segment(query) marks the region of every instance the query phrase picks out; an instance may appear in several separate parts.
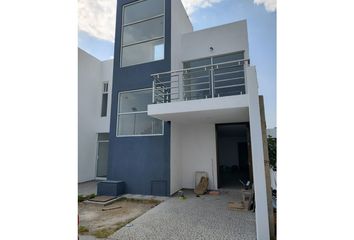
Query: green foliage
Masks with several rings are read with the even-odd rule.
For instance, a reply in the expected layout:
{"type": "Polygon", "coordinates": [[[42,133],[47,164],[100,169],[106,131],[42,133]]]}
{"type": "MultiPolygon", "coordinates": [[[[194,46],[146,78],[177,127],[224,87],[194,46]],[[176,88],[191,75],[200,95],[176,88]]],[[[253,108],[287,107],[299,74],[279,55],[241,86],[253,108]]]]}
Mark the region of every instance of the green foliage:
{"type": "Polygon", "coordinates": [[[114,227],[107,228],[103,228],[95,231],[92,235],[96,237],[97,238],[106,238],[113,234],[113,233],[117,231],[123,227],[125,226],[132,221],[136,219],[137,218],[132,218],[130,219],[122,222],[116,223],[114,227]]]}
{"type": "Polygon", "coordinates": [[[273,169],[274,170],[276,170],[277,166],[277,139],[275,138],[271,138],[269,135],[267,140],[268,142],[268,149],[270,165],[273,169]]]}
{"type": "Polygon", "coordinates": [[[138,199],[122,197],[118,200],[117,201],[117,202],[122,201],[138,203],[145,204],[152,204],[156,206],[157,205],[161,203],[161,201],[154,199],[138,199]]]}
{"type": "Polygon", "coordinates": [[[106,238],[111,235],[116,231],[116,229],[108,228],[107,229],[105,228],[103,229],[101,229],[94,232],[93,235],[97,238],[106,238]]]}
{"type": "Polygon", "coordinates": [[[92,198],[96,197],[96,194],[92,194],[90,195],[85,196],[81,195],[78,195],[78,202],[82,202],[86,200],[92,199],[92,198]]]}
{"type": "Polygon", "coordinates": [[[89,232],[89,229],[88,228],[84,226],[80,226],[79,228],[79,232],[80,234],[89,232]]]}

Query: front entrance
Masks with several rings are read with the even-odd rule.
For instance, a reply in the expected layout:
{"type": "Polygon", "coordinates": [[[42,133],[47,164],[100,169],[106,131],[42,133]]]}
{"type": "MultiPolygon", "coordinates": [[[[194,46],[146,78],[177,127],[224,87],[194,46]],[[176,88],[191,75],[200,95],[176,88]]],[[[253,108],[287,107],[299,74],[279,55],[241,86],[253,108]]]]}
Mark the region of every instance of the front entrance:
{"type": "Polygon", "coordinates": [[[217,160],[218,172],[218,188],[241,188],[242,184],[245,184],[252,179],[252,175],[250,155],[249,146],[249,130],[248,123],[238,123],[236,124],[220,124],[216,125],[217,160]]]}
{"type": "Polygon", "coordinates": [[[107,177],[108,163],[109,142],[109,134],[107,133],[98,133],[97,150],[97,155],[96,174],[96,178],[105,178],[107,177]]]}

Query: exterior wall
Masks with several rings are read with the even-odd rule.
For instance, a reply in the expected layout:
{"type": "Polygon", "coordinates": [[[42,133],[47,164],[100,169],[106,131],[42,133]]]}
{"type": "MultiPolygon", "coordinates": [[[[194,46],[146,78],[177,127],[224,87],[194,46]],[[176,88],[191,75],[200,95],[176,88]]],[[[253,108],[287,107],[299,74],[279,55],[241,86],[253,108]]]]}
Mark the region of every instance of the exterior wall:
{"type": "Polygon", "coordinates": [[[252,155],[252,162],[254,181],[255,197],[256,211],[255,209],[256,219],[257,239],[267,240],[271,239],[270,238],[268,212],[266,184],[264,160],[263,143],[262,130],[261,125],[260,106],[258,92],[258,88],[256,72],[255,66],[246,68],[248,85],[249,89],[249,109],[251,141],[252,155]]]}
{"type": "Polygon", "coordinates": [[[217,175],[216,152],[216,147],[215,124],[202,124],[198,123],[188,124],[184,124],[173,122],[171,124],[171,189],[170,193],[171,195],[180,189],[185,188],[190,189],[194,189],[195,185],[195,171],[204,171],[208,173],[209,181],[209,189],[217,189],[217,175]]]}
{"type": "Polygon", "coordinates": [[[98,90],[100,86],[99,75],[100,77],[100,61],[79,48],[78,53],[78,107],[78,181],[83,182],[91,180],[95,178],[96,144],[97,135],[96,134],[97,119],[99,107],[99,101],[100,93],[98,90]]]}
{"type": "Polygon", "coordinates": [[[215,124],[197,124],[193,125],[185,125],[183,129],[182,146],[182,188],[195,188],[195,171],[204,171],[208,173],[209,181],[209,189],[217,189],[217,176],[216,153],[216,147],[215,124]]]}
{"type": "Polygon", "coordinates": [[[100,87],[98,90],[100,94],[99,105],[98,119],[97,128],[97,132],[101,133],[105,132],[108,133],[109,131],[110,122],[111,104],[112,99],[111,96],[112,89],[113,69],[113,59],[101,62],[100,81],[100,87]],[[102,101],[102,91],[104,81],[109,83],[109,87],[108,92],[109,92],[108,97],[107,112],[107,116],[105,117],[100,117],[100,113],[102,101]]]}
{"type": "Polygon", "coordinates": [[[147,88],[152,88],[152,81],[151,74],[159,72],[171,71],[171,0],[165,0],[165,58],[162,60],[120,68],[122,10],[123,5],[134,2],[133,0],[123,0],[117,2],[117,8],[115,52],[111,114],[110,139],[108,170],[108,180],[121,180],[126,183],[126,193],[144,194],[169,195],[170,191],[170,123],[164,122],[164,136],[118,137],[116,135],[117,120],[118,100],[118,92],[147,88]],[[155,183],[160,190],[152,194],[152,189],[155,183]]]}
{"type": "MultiPolygon", "coordinates": [[[[111,92],[113,65],[113,60],[109,60],[102,62],[91,55],[80,49],[78,49],[78,116],[78,182],[83,182],[95,179],[96,175],[97,145],[97,133],[105,132],[109,132],[109,119],[110,113],[108,108],[107,117],[100,117],[103,82],[109,82],[109,92],[111,92]]],[[[109,107],[111,99],[109,95],[108,102],[109,107]]]]}
{"type": "MultiPolygon", "coordinates": [[[[172,0],[171,3],[171,9],[174,9],[171,13],[171,70],[178,70],[183,68],[182,59],[181,55],[183,50],[182,47],[182,36],[186,33],[193,32],[193,27],[185,10],[181,0],[172,0]]],[[[177,86],[179,81],[179,86],[182,86],[182,79],[178,79],[175,77],[171,79],[174,82],[170,85],[172,86],[171,93],[173,94],[177,94],[178,90],[177,86]]],[[[182,89],[179,89],[180,93],[180,98],[182,98],[182,89]]]]}
{"type": "Polygon", "coordinates": [[[240,21],[220,26],[203,30],[197,31],[183,35],[182,40],[182,60],[185,61],[202,58],[220,55],[235,52],[241,51],[245,51],[245,59],[249,58],[248,36],[247,31],[247,24],[246,20],[240,21]],[[211,45],[215,49],[211,52],[210,50],[211,45]]]}
{"type": "Polygon", "coordinates": [[[185,33],[189,33],[193,31],[193,27],[185,10],[181,0],[173,0],[171,3],[171,7],[173,10],[171,13],[171,69],[174,70],[183,69],[182,58],[182,54],[183,50],[182,45],[182,37],[185,33]]]}
{"type": "Polygon", "coordinates": [[[170,160],[171,162],[170,166],[171,176],[170,191],[170,195],[174,194],[176,192],[182,188],[182,151],[181,147],[182,139],[183,134],[182,136],[183,125],[173,122],[171,122],[171,155],[170,160]]]}

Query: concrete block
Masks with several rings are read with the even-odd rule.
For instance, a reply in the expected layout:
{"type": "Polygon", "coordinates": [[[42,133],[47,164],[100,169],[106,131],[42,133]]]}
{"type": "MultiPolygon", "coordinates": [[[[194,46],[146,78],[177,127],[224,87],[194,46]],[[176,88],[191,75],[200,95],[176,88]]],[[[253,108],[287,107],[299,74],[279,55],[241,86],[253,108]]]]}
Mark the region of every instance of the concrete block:
{"type": "Polygon", "coordinates": [[[106,180],[108,181],[103,181],[98,183],[97,186],[97,195],[100,196],[119,196],[125,193],[125,183],[122,181],[118,181],[106,180]]]}

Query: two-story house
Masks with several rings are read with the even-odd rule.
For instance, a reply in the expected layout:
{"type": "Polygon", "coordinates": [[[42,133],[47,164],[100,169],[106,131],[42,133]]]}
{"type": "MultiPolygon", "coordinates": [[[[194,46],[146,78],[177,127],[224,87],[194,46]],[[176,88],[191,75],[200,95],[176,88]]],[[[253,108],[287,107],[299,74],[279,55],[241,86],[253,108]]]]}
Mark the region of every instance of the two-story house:
{"type": "MultiPolygon", "coordinates": [[[[195,188],[195,172],[206,172],[209,179],[209,189],[217,189],[231,187],[239,187],[239,180],[252,182],[255,191],[257,239],[269,239],[269,232],[263,144],[256,68],[251,65],[246,20],[194,32],[192,25],[180,0],[122,0],[117,2],[117,12],[111,114],[109,137],[108,185],[121,180],[127,193],[170,196],[182,188],[195,188]]],[[[105,188],[103,183],[101,193],[111,195],[109,188],[105,188]]]]}
{"type": "Polygon", "coordinates": [[[78,136],[78,182],[80,183],[98,179],[101,180],[106,179],[107,175],[109,140],[110,110],[111,108],[111,93],[113,66],[113,59],[102,61],[96,58],[78,47],[78,136]]]}

